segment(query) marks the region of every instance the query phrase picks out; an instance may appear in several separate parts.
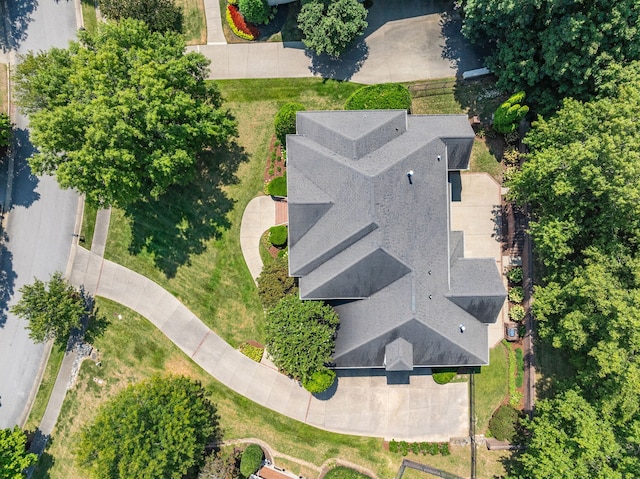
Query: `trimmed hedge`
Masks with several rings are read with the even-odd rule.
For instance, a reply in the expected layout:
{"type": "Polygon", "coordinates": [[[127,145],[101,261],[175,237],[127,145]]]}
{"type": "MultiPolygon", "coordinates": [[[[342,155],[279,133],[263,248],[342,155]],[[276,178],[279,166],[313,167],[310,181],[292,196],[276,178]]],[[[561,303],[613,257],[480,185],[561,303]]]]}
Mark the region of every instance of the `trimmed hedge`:
{"type": "Polygon", "coordinates": [[[264,458],[264,454],[262,448],[255,444],[251,444],[244,450],[241,457],[240,466],[240,471],[242,475],[246,478],[258,471],[262,462],[264,458]]]}
{"type": "Polygon", "coordinates": [[[508,296],[509,300],[513,303],[522,303],[522,302],[524,298],[524,292],[522,287],[520,286],[514,286],[509,289],[508,296]]]}
{"type": "Polygon", "coordinates": [[[226,17],[228,23],[234,34],[241,38],[248,40],[254,40],[258,38],[260,34],[258,29],[255,27],[246,23],[236,5],[227,4],[226,17]]]}
{"type": "Polygon", "coordinates": [[[521,91],[511,96],[510,98],[498,107],[494,115],[493,128],[497,131],[504,134],[508,134],[516,130],[521,120],[525,117],[529,110],[529,107],[521,104],[525,97],[525,91],[521,91]]]}
{"type": "Polygon", "coordinates": [[[365,86],[355,91],[346,101],[345,106],[345,110],[366,110],[389,109],[404,109],[410,112],[412,103],[411,96],[408,89],[402,85],[394,83],[384,83],[375,85],[365,86]]]}
{"type": "Polygon", "coordinates": [[[493,437],[501,441],[507,440],[511,441],[516,438],[518,423],[519,425],[520,413],[514,407],[507,405],[502,405],[494,414],[490,420],[489,425],[489,429],[493,437]]]}
{"type": "Polygon", "coordinates": [[[391,440],[389,443],[389,451],[392,453],[398,453],[405,456],[410,452],[416,455],[420,454],[425,455],[441,455],[446,456],[450,455],[449,444],[445,443],[415,442],[409,443],[405,441],[399,441],[391,440]]]}
{"type": "Polygon", "coordinates": [[[514,321],[518,322],[523,320],[526,314],[524,308],[520,305],[515,305],[510,307],[509,312],[509,318],[514,321]]]}
{"type": "Polygon", "coordinates": [[[288,236],[288,230],[286,225],[279,225],[269,228],[269,242],[276,247],[280,246],[284,246],[287,242],[288,236]]]}
{"type": "Polygon", "coordinates": [[[286,171],[283,176],[277,177],[272,180],[267,184],[265,189],[267,194],[274,196],[278,196],[285,197],[287,196],[287,188],[286,171]]]}
{"type": "Polygon", "coordinates": [[[434,369],[432,375],[434,381],[438,384],[442,385],[446,384],[450,382],[454,379],[457,374],[457,371],[446,370],[442,370],[434,369]]]}
{"type": "Polygon", "coordinates": [[[300,103],[294,102],[290,102],[284,104],[278,111],[274,119],[274,124],[276,137],[281,144],[286,146],[286,134],[296,134],[296,113],[299,111],[306,111],[305,106],[300,103]]]}
{"type": "Polygon", "coordinates": [[[309,379],[304,379],[302,382],[303,387],[308,391],[312,393],[320,393],[330,388],[333,384],[336,378],[336,374],[333,370],[325,368],[317,371],[312,374],[309,379]]]}
{"type": "Polygon", "coordinates": [[[516,284],[521,284],[523,280],[523,271],[521,267],[512,267],[507,273],[507,277],[510,283],[516,284]]]}

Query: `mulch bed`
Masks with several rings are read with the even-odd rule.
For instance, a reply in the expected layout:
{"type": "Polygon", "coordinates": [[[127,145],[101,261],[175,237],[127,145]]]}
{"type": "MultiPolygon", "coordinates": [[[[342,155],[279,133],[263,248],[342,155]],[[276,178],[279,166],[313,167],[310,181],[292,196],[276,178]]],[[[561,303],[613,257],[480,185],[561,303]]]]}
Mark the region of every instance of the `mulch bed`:
{"type": "Polygon", "coordinates": [[[265,184],[275,178],[283,175],[286,170],[285,162],[282,156],[282,145],[276,145],[276,138],[274,134],[271,139],[269,151],[264,172],[264,180],[265,184]]]}

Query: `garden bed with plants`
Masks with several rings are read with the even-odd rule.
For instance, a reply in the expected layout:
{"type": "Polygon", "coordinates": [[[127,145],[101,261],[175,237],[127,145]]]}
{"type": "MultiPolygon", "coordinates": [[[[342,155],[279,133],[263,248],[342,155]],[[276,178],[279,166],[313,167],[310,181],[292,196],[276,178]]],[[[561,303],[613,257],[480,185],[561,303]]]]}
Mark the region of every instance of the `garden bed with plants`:
{"type": "Polygon", "coordinates": [[[271,7],[261,0],[218,0],[223,19],[223,31],[227,43],[245,43],[258,41],[262,42],[283,41],[299,41],[303,38],[297,24],[297,17],[300,10],[300,3],[296,2],[283,4],[271,7]]]}

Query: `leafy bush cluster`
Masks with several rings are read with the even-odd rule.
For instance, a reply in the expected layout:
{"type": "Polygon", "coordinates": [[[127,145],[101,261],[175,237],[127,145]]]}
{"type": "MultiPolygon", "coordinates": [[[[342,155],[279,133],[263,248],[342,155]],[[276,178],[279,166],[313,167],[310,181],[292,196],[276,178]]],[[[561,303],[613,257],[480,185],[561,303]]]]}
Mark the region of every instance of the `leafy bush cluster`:
{"type": "Polygon", "coordinates": [[[502,159],[506,166],[517,166],[519,163],[521,158],[520,153],[517,148],[513,147],[509,147],[503,152],[502,159]]]}
{"type": "Polygon", "coordinates": [[[264,348],[259,347],[246,343],[242,343],[239,348],[240,352],[251,359],[257,362],[261,361],[263,354],[264,348]]]}
{"type": "Polygon", "coordinates": [[[297,19],[298,26],[304,35],[303,41],[304,45],[318,55],[326,54],[334,58],[339,57],[356,37],[362,35],[368,24],[365,20],[368,12],[364,6],[357,0],[305,0],[297,19]]]}
{"type": "Polygon", "coordinates": [[[507,277],[510,283],[514,284],[515,285],[521,284],[523,280],[523,271],[521,267],[512,267],[507,273],[507,277]]]}
{"type": "Polygon", "coordinates": [[[268,310],[276,306],[281,299],[288,295],[297,294],[298,289],[296,279],[288,275],[288,263],[285,257],[277,257],[273,263],[266,265],[257,280],[258,286],[258,293],[264,309],[268,310]]]}
{"type": "Polygon", "coordinates": [[[526,315],[525,309],[521,306],[521,305],[518,304],[510,306],[509,311],[509,317],[512,321],[519,322],[523,320],[526,315]]]}
{"type": "Polygon", "coordinates": [[[8,147],[10,143],[11,139],[12,125],[10,118],[6,113],[0,113],[0,147],[8,147]]]}
{"type": "Polygon", "coordinates": [[[363,87],[355,91],[346,101],[345,106],[345,110],[366,110],[389,109],[404,109],[410,112],[412,104],[411,96],[408,89],[403,85],[395,83],[385,83],[383,84],[371,85],[363,87]]]}
{"type": "Polygon", "coordinates": [[[434,369],[432,376],[433,380],[438,384],[443,385],[448,383],[455,378],[457,374],[457,370],[451,370],[445,369],[447,370],[434,369]]]}
{"type": "Polygon", "coordinates": [[[198,479],[237,479],[240,477],[240,473],[239,469],[240,465],[241,451],[235,448],[229,453],[225,453],[222,451],[214,452],[208,455],[203,466],[198,475],[198,479]]]}
{"type": "Polygon", "coordinates": [[[280,247],[286,245],[288,238],[288,229],[286,225],[278,225],[270,228],[269,231],[268,240],[273,246],[280,247]]]}
{"type": "Polygon", "coordinates": [[[260,34],[258,29],[254,26],[246,23],[237,6],[232,4],[227,4],[226,16],[227,22],[234,34],[241,38],[252,41],[258,38],[260,34]]]}
{"type": "Polygon", "coordinates": [[[299,111],[306,111],[305,106],[300,103],[294,102],[289,102],[280,107],[280,108],[276,114],[274,121],[275,132],[277,140],[283,145],[286,145],[286,134],[296,134],[296,113],[299,111]]]}
{"type": "Polygon", "coordinates": [[[268,312],[265,328],[267,350],[278,368],[295,379],[306,381],[317,371],[323,370],[330,361],[335,345],[335,337],[339,319],[332,307],[320,301],[303,301],[293,295],[288,295],[281,299],[275,307],[268,312]]]}
{"type": "Polygon", "coordinates": [[[100,13],[109,19],[117,21],[126,18],[130,18],[145,22],[151,31],[160,32],[174,31],[178,32],[182,32],[183,20],[183,14],[182,9],[174,4],[173,0],[100,0],[100,13]]]}
{"type": "Polygon", "coordinates": [[[268,183],[265,188],[267,194],[274,196],[285,197],[287,196],[287,187],[286,170],[283,175],[275,178],[268,183]]]}
{"type": "Polygon", "coordinates": [[[501,441],[512,441],[516,436],[519,424],[520,414],[514,407],[507,405],[501,405],[491,418],[489,424],[489,429],[493,437],[501,441]]]}
{"type": "Polygon", "coordinates": [[[256,444],[251,444],[242,453],[240,464],[240,473],[246,478],[258,471],[264,458],[264,453],[260,446],[256,444]]]}
{"type": "Polygon", "coordinates": [[[416,455],[420,454],[425,455],[427,454],[434,455],[440,454],[444,456],[450,455],[449,444],[447,443],[439,443],[417,442],[409,443],[405,441],[397,441],[393,440],[389,442],[389,451],[393,453],[398,453],[405,457],[410,452],[416,455]]]}
{"type": "Polygon", "coordinates": [[[529,110],[529,107],[521,104],[525,97],[525,91],[520,91],[512,96],[502,104],[499,106],[494,115],[493,128],[497,131],[504,134],[508,134],[516,130],[521,120],[525,117],[529,110]]]}
{"type": "Polygon", "coordinates": [[[320,393],[329,389],[335,381],[336,375],[335,371],[327,368],[323,368],[317,371],[316,371],[308,378],[303,380],[302,383],[303,387],[308,391],[312,393],[320,393]]]}
{"type": "Polygon", "coordinates": [[[524,292],[522,287],[520,286],[514,286],[510,288],[509,287],[508,297],[510,302],[515,303],[522,303],[522,302],[524,298],[524,292]]]}
{"type": "Polygon", "coordinates": [[[246,21],[256,24],[261,24],[269,21],[270,8],[267,0],[238,0],[239,10],[246,21]]]}
{"type": "Polygon", "coordinates": [[[371,479],[367,475],[360,473],[360,472],[350,468],[342,466],[337,466],[326,473],[324,477],[326,479],[371,479]]]}

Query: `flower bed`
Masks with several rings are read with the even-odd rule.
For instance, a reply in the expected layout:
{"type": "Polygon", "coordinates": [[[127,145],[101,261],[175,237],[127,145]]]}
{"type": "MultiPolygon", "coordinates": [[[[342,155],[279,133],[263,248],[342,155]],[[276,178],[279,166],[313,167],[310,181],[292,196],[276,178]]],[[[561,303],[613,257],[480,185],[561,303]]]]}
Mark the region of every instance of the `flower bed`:
{"type": "Polygon", "coordinates": [[[260,34],[258,29],[254,26],[247,23],[235,5],[229,4],[227,7],[226,15],[228,24],[232,30],[238,37],[248,40],[254,40],[258,38],[260,34]]]}

